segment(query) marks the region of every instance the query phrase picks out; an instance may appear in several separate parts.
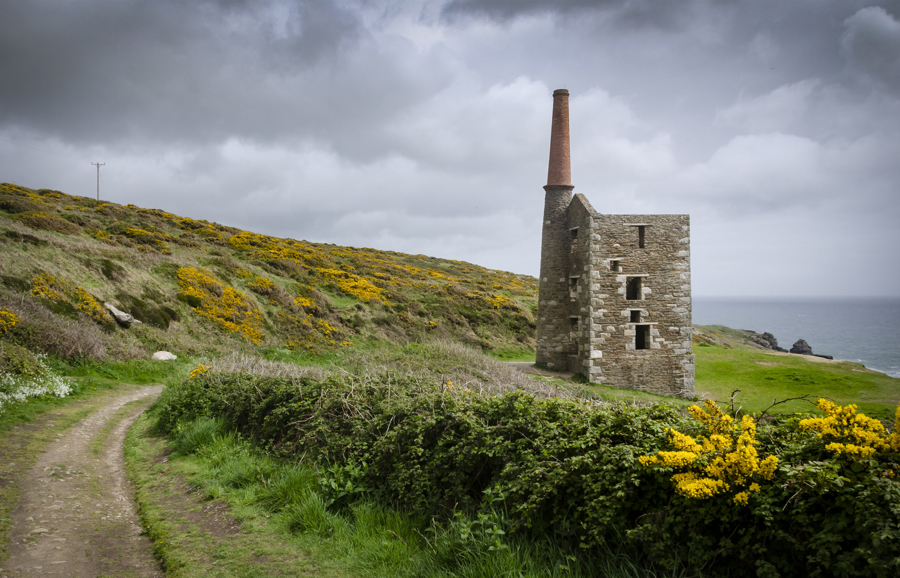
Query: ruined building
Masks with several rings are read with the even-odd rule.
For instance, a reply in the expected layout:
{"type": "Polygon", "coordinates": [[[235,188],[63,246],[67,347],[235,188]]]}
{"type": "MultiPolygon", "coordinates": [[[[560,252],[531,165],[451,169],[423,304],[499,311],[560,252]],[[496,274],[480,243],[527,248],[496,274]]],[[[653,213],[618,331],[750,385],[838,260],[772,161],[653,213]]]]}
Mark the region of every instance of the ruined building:
{"type": "Polygon", "coordinates": [[[544,207],[537,334],[537,365],[552,369],[577,372],[593,382],[681,397],[694,395],[694,357],[692,353],[692,311],[690,269],[690,224],[688,215],[612,215],[597,213],[583,194],[574,195],[571,181],[567,90],[554,91],[549,168],[544,207]]]}

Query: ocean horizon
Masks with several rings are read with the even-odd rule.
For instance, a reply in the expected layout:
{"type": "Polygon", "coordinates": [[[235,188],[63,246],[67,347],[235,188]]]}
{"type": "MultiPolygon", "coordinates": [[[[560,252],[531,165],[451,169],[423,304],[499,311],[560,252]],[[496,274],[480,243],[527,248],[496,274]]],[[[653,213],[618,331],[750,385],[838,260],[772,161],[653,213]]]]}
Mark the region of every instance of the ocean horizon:
{"type": "Polygon", "coordinates": [[[737,329],[753,330],[759,333],[769,332],[775,336],[780,347],[789,350],[797,340],[804,339],[816,354],[832,355],[836,359],[860,363],[871,369],[900,379],[900,338],[897,331],[900,326],[900,298],[885,297],[861,298],[809,298],[693,297],[693,324],[698,325],[722,325],[737,329]]]}

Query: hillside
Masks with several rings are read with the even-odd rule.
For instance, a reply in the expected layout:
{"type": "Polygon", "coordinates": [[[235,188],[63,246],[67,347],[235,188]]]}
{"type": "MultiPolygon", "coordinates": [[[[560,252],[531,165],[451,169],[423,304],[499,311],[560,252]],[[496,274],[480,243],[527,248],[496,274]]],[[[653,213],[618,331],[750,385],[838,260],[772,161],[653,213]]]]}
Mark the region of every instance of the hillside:
{"type": "Polygon", "coordinates": [[[139,358],[161,349],[189,355],[224,353],[239,348],[320,353],[380,342],[403,342],[425,336],[445,337],[498,353],[533,350],[537,285],[533,277],[491,270],[463,262],[364,248],[354,248],[272,237],[162,211],[93,200],[46,189],[34,190],[6,183],[0,185],[0,302],[23,320],[16,341],[62,357],[139,358]],[[81,332],[78,351],[60,351],[52,334],[60,330],[81,332]],[[126,329],[116,324],[102,304],[107,302],[142,322],[126,329]]]}
{"type": "MultiPolygon", "coordinates": [[[[533,360],[537,284],[534,278],[431,257],[276,238],[152,209],[106,203],[49,190],[1,184],[0,197],[0,305],[22,320],[0,344],[0,365],[24,368],[30,363],[11,343],[71,361],[145,359],[154,351],[167,350],[184,357],[219,357],[240,350],[273,359],[318,363],[331,358],[355,372],[380,367],[407,367],[411,373],[426,371],[439,381],[465,367],[480,375],[496,374],[466,354],[456,353],[436,363],[407,351],[373,353],[384,345],[402,345],[428,337],[474,346],[501,359],[533,360]],[[143,322],[126,328],[115,322],[102,304],[107,302],[143,322]],[[328,354],[358,350],[373,352],[339,361],[328,354]]],[[[697,394],[728,404],[732,391],[741,389],[736,399],[747,411],[760,411],[778,400],[807,394],[824,395],[843,403],[858,403],[863,410],[889,421],[900,396],[897,380],[850,362],[834,362],[773,352],[768,335],[720,326],[694,326],[697,394]]],[[[659,400],[659,396],[593,385],[590,392],[606,399],[659,400]]],[[[809,403],[791,402],[776,411],[809,411],[809,403]]],[[[547,377],[558,388],[564,380],[547,377]]]]}

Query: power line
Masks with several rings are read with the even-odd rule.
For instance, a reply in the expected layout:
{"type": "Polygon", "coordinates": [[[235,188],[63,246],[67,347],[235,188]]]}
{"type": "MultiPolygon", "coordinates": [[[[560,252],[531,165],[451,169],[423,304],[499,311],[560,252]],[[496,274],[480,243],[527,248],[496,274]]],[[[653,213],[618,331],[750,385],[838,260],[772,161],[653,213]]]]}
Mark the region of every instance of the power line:
{"type": "Polygon", "coordinates": [[[92,162],[91,164],[96,166],[97,168],[97,199],[99,202],[99,188],[100,170],[100,166],[104,166],[106,164],[104,163],[94,163],[92,162]]]}
{"type": "Polygon", "coordinates": [[[47,150],[34,145],[34,144],[28,142],[16,140],[4,137],[0,137],[0,141],[4,141],[18,146],[53,155],[74,160],[83,161],[83,157],[79,158],[72,155],[63,153],[56,151],[47,150]]]}

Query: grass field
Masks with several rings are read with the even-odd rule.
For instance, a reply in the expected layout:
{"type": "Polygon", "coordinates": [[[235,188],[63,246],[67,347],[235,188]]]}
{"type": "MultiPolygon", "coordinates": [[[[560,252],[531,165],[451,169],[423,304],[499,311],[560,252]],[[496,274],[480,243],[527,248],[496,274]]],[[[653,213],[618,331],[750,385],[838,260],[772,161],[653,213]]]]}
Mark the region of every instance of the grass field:
{"type": "MultiPolygon", "coordinates": [[[[694,347],[696,362],[696,392],[721,402],[728,401],[732,392],[737,389],[736,403],[748,411],[760,411],[772,404],[773,398],[780,400],[809,394],[818,397],[826,397],[842,405],[855,402],[866,415],[893,422],[894,409],[900,401],[900,380],[868,369],[859,364],[845,361],[813,361],[803,356],[770,352],[702,346],[694,347]]],[[[796,411],[812,411],[812,404],[796,401],[780,405],[772,410],[780,413],[796,411]]]]}

